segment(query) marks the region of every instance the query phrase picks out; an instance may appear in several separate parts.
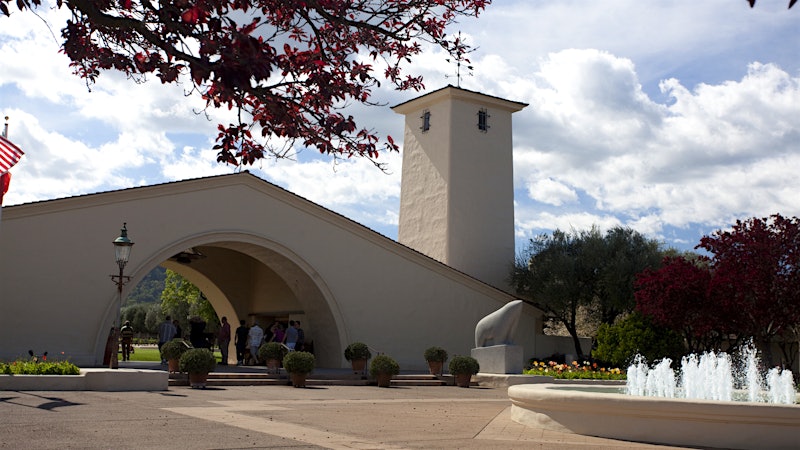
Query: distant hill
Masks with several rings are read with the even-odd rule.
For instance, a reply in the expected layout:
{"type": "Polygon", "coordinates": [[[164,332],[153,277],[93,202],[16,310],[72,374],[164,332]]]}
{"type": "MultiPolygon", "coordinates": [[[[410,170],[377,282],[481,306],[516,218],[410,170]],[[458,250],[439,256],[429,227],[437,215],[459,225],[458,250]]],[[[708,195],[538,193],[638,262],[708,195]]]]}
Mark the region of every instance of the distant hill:
{"type": "Polygon", "coordinates": [[[128,295],[125,302],[125,306],[142,303],[161,303],[161,294],[165,286],[166,270],[162,266],[158,266],[148,273],[140,283],[138,283],[128,295]]]}

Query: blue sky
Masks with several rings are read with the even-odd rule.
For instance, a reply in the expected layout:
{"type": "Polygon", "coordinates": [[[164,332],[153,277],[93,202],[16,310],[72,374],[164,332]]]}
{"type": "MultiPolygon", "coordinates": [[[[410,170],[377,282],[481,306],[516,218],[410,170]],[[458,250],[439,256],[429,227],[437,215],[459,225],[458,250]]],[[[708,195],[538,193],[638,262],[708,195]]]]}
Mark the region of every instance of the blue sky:
{"type": "MultiPolygon", "coordinates": [[[[649,3],[638,0],[577,1],[496,0],[478,19],[463,20],[449,32],[459,32],[478,49],[470,55],[476,70],[461,81],[461,87],[530,104],[514,116],[516,235],[518,249],[531,237],[558,228],[564,230],[629,226],[672,247],[691,250],[703,235],[731,225],[736,219],[773,214],[800,216],[800,9],[786,10],[787,0],[760,0],[753,10],[742,0],[680,0],[649,3]]],[[[0,18],[0,114],[10,117],[9,136],[27,155],[12,169],[13,179],[4,206],[230,172],[236,168],[217,164],[212,148],[218,122],[228,122],[227,110],[196,114],[204,105],[199,98],[184,95],[185,86],[162,86],[158,80],[138,85],[115,73],[104,73],[90,91],[71,71],[56,39],[67,15],[47,7],[38,10],[41,19],[28,12],[0,18]]],[[[335,163],[311,150],[301,150],[295,160],[266,160],[249,169],[259,176],[355,220],[390,237],[396,238],[400,187],[400,154],[382,155],[391,173],[385,175],[363,160],[335,163]]],[[[403,119],[388,108],[421,94],[377,89],[373,99],[387,106],[348,108],[361,124],[402,143],[403,119]]],[[[427,92],[455,82],[454,69],[440,49],[428,48],[406,69],[424,76],[427,92]]]]}

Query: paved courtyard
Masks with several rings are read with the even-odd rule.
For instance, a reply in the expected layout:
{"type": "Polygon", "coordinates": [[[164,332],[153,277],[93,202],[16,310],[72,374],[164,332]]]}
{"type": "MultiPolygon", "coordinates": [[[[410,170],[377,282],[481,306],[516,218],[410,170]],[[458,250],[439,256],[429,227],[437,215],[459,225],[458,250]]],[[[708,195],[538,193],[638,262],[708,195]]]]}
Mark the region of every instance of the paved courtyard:
{"type": "Polygon", "coordinates": [[[36,392],[0,391],[0,448],[37,449],[75,448],[162,449],[328,448],[337,449],[452,449],[608,449],[669,448],[546,431],[520,425],[509,419],[510,404],[506,388],[408,387],[379,388],[372,386],[321,386],[298,389],[287,386],[235,386],[201,390],[175,386],[163,392],[36,392]]]}

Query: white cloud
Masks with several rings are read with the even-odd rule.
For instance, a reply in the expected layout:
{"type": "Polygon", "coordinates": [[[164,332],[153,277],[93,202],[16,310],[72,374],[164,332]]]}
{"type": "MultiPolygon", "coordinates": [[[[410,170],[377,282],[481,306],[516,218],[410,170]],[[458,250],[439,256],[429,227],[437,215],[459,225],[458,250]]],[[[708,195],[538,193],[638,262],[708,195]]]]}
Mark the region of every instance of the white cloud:
{"type": "Polygon", "coordinates": [[[529,181],[527,185],[528,194],[530,198],[539,202],[556,206],[560,206],[565,203],[576,201],[578,197],[576,192],[567,186],[551,178],[529,181]]]}

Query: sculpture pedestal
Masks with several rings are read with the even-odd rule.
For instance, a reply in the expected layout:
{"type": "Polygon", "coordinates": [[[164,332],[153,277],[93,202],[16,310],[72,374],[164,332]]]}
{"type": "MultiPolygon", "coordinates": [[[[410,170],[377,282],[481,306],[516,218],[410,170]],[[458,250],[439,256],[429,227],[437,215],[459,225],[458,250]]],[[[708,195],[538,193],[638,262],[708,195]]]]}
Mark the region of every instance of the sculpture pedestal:
{"type": "Polygon", "coordinates": [[[523,347],[515,345],[497,345],[495,346],[481,347],[471,349],[471,356],[477,360],[480,365],[480,372],[485,373],[508,374],[522,374],[524,362],[523,353],[523,347]]]}

